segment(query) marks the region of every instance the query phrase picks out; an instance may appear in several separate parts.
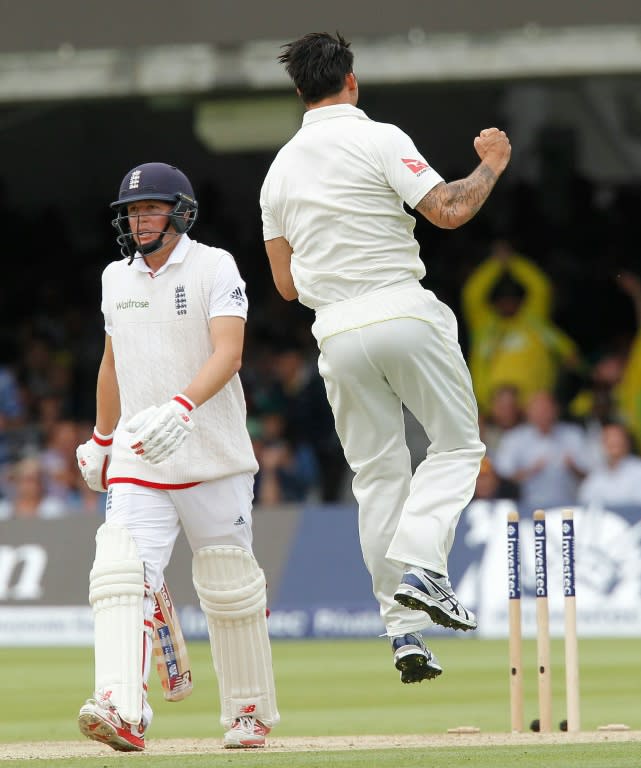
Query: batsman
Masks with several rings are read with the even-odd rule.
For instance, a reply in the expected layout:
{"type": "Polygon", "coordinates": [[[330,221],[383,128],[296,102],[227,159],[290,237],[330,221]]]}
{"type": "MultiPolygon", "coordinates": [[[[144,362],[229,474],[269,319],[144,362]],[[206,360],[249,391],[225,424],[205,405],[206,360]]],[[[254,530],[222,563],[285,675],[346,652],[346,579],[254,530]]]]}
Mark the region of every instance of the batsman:
{"type": "Polygon", "coordinates": [[[187,235],[197,218],[198,206],[190,181],[178,168],[162,163],[146,163],[129,170],[121,183],[112,221],[123,258],[108,264],[102,275],[102,306],[106,333],[104,351],[97,378],[97,417],[92,439],[77,448],[78,464],[89,487],[108,491],[105,523],[97,530],[95,559],[90,575],[89,599],[93,609],[95,632],[95,692],[80,709],[78,720],[80,732],[119,751],[142,751],[153,714],[146,694],[152,658],[154,595],[160,588],[181,524],[193,553],[193,582],[208,623],[214,668],[218,679],[225,748],[264,747],[266,736],[279,721],[266,620],[266,579],[252,552],[253,477],[258,468],[246,426],[246,406],[239,377],[248,305],[244,282],[230,253],[195,242],[187,235]]]}

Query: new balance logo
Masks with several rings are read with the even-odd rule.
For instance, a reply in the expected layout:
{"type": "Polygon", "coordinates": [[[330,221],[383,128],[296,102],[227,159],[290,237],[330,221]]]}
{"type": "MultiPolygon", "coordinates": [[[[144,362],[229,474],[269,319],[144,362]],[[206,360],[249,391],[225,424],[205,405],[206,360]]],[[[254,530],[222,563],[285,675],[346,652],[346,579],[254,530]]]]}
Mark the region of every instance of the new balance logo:
{"type": "Polygon", "coordinates": [[[242,306],[246,303],[246,299],[243,291],[240,287],[236,287],[229,295],[229,297],[236,306],[242,306]]]}
{"type": "Polygon", "coordinates": [[[420,174],[429,168],[429,165],[423,161],[414,159],[402,158],[402,162],[415,174],[420,174]]]}
{"type": "Polygon", "coordinates": [[[234,523],[235,526],[238,526],[246,524],[246,522],[243,516],[241,514],[234,523]]]}

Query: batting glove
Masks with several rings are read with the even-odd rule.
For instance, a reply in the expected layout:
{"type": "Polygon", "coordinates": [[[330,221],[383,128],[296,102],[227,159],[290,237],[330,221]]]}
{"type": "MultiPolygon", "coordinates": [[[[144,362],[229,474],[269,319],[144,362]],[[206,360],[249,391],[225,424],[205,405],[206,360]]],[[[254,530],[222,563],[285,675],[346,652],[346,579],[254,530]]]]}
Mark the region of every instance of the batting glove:
{"type": "Polygon", "coordinates": [[[78,466],[84,480],[90,489],[99,492],[107,491],[107,471],[111,457],[113,438],[113,433],[106,436],[94,429],[92,438],[78,447],[76,451],[78,466]]]}
{"type": "Polygon", "coordinates": [[[157,464],[171,457],[182,444],[194,428],[193,413],[197,406],[185,395],[178,394],[170,401],[159,407],[153,406],[142,411],[131,419],[126,426],[127,431],[135,433],[131,448],[140,458],[151,464],[157,464]]]}

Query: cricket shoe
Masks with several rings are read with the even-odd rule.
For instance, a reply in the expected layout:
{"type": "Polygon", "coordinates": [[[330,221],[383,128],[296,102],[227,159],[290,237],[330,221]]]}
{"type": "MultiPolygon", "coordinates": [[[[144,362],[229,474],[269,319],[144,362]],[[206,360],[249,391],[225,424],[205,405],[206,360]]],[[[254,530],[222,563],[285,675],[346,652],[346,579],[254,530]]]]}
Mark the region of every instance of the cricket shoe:
{"type": "Polygon", "coordinates": [[[459,602],[447,577],[419,567],[411,567],[403,576],[401,583],[397,589],[394,598],[400,604],[410,609],[426,611],[434,623],[448,628],[466,630],[477,628],[476,618],[473,613],[465,609],[459,602]]]}
{"type": "Polygon", "coordinates": [[[402,683],[411,683],[420,682],[425,679],[433,679],[442,673],[442,668],[433,653],[426,647],[420,634],[416,633],[408,633],[408,634],[392,637],[391,642],[394,653],[394,665],[401,673],[400,678],[402,683]]]}
{"type": "Polygon", "coordinates": [[[261,748],[265,746],[265,737],[272,730],[255,717],[247,715],[243,715],[235,720],[230,729],[224,734],[223,743],[224,748],[235,748],[239,749],[248,748],[261,748]]]}
{"type": "Polygon", "coordinates": [[[144,736],[144,729],[142,721],[138,726],[134,726],[122,720],[109,698],[100,697],[100,700],[94,699],[88,699],[84,706],[79,710],[78,723],[81,732],[89,738],[108,745],[118,751],[143,751],[145,747],[144,736]]]}

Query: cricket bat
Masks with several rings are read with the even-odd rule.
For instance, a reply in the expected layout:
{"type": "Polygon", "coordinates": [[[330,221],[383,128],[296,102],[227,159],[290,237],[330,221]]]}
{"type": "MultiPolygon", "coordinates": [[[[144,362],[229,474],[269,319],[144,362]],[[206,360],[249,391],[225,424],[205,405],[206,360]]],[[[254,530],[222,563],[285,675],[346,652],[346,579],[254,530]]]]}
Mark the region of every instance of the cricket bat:
{"type": "Polygon", "coordinates": [[[155,601],[153,622],[154,628],[153,652],[165,699],[169,701],[179,701],[190,695],[193,687],[189,656],[172,598],[165,581],[160,590],[154,593],[155,601]]]}

